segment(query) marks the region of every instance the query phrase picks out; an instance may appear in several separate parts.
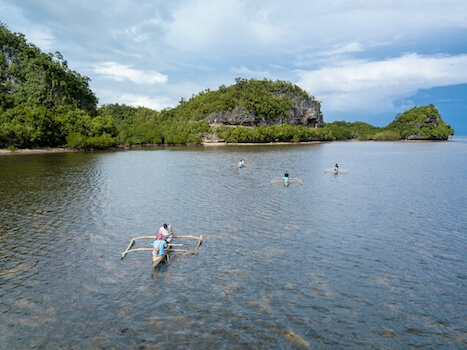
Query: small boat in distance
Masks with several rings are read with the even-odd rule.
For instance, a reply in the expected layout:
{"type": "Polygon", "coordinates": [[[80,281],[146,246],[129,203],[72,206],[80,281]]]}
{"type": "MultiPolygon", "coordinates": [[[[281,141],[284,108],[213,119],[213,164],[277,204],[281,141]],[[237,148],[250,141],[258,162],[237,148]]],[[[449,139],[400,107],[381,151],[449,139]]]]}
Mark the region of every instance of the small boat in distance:
{"type": "Polygon", "coordinates": [[[235,166],[239,168],[243,168],[248,166],[245,161],[246,160],[242,159],[239,162],[233,163],[233,166],[235,166]]]}
{"type": "Polygon", "coordinates": [[[347,172],[347,170],[339,168],[340,167],[334,167],[332,168],[326,168],[324,172],[326,173],[330,173],[331,171],[334,175],[341,174],[346,174],[347,172]]]}
{"type": "Polygon", "coordinates": [[[283,178],[276,178],[270,181],[271,184],[276,183],[283,183],[283,186],[287,187],[291,184],[289,183],[295,182],[300,183],[298,184],[303,185],[303,181],[300,179],[296,177],[297,178],[289,178],[289,181],[287,182],[285,182],[283,178]]]}

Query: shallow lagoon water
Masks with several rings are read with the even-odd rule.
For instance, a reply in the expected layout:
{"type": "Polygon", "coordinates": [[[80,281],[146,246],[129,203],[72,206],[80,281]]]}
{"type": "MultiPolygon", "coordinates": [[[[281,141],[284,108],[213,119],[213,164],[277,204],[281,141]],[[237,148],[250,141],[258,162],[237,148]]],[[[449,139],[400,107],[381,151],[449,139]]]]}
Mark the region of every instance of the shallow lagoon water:
{"type": "MultiPolygon", "coordinates": [[[[467,348],[467,209],[467,139],[457,138],[447,142],[340,142],[306,145],[296,145],[163,148],[113,152],[76,153],[0,156],[0,349],[51,348],[84,349],[240,349],[330,349],[349,348],[370,349],[421,348],[467,348]],[[173,252],[169,265],[152,271],[150,252],[129,253],[124,260],[119,259],[132,237],[154,234],[163,222],[171,223],[177,235],[203,235],[204,241],[197,256],[173,252]],[[304,182],[286,187],[270,181],[287,171],[304,182]],[[335,175],[324,171],[337,163],[348,173],[335,175]],[[240,170],[234,165],[243,157],[249,166],[240,170]]],[[[182,242],[190,248],[195,242],[182,242]]]]}

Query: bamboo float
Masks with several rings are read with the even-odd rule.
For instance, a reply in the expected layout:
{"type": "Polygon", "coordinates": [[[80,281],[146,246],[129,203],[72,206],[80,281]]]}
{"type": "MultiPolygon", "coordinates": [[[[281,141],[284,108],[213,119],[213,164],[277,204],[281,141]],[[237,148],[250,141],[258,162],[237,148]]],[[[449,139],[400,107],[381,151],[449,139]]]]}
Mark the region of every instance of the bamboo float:
{"type": "Polygon", "coordinates": [[[193,255],[196,255],[200,246],[201,246],[203,240],[202,239],[202,235],[200,235],[197,246],[196,245],[195,251],[193,255]]]}

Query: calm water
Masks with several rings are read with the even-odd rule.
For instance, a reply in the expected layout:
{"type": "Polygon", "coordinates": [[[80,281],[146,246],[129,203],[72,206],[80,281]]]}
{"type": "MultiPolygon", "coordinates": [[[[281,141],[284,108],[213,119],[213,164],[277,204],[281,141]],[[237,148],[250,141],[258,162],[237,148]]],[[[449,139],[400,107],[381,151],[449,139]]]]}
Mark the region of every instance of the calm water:
{"type": "Polygon", "coordinates": [[[346,349],[467,349],[467,139],[458,138],[447,142],[429,143],[338,142],[312,145],[174,148],[117,152],[0,156],[0,349],[346,349]],[[163,222],[172,223],[176,234],[203,235],[204,241],[197,256],[173,252],[170,265],[152,271],[150,252],[136,252],[119,259],[132,237],[154,234],[163,222]],[[287,171],[304,182],[286,187],[270,181],[287,171]],[[324,171],[336,162],[348,173],[336,175],[324,171]],[[250,167],[239,169],[232,165],[244,157],[250,167]]]}

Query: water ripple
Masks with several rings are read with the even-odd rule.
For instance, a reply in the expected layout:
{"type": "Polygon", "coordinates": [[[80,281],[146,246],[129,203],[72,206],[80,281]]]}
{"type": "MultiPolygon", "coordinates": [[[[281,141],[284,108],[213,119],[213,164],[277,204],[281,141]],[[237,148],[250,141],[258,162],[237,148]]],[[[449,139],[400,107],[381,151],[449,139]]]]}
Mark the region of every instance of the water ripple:
{"type": "MultiPolygon", "coordinates": [[[[334,143],[309,146],[237,147],[211,148],[164,148],[126,152],[60,154],[0,158],[2,173],[0,180],[0,312],[0,348],[214,348],[218,349],[249,348],[333,349],[338,348],[464,348],[466,344],[466,244],[466,181],[461,175],[465,170],[450,167],[453,155],[467,154],[464,143],[334,143]],[[132,253],[119,260],[131,237],[154,234],[163,222],[172,223],[177,234],[203,235],[204,243],[196,256],[174,252],[169,265],[152,271],[150,252],[132,253]],[[286,171],[304,182],[286,187],[269,182],[286,171]],[[349,172],[335,176],[323,171],[336,161],[349,172]],[[250,166],[239,170],[234,163],[244,157],[250,166]]],[[[184,248],[193,248],[193,242],[183,241],[184,248]]],[[[138,242],[138,246],[150,246],[150,240],[138,242]]]]}

